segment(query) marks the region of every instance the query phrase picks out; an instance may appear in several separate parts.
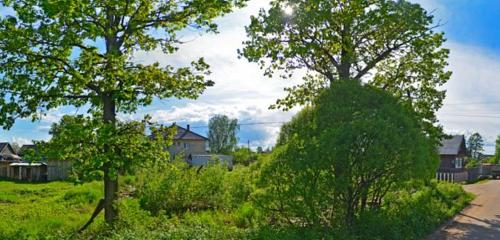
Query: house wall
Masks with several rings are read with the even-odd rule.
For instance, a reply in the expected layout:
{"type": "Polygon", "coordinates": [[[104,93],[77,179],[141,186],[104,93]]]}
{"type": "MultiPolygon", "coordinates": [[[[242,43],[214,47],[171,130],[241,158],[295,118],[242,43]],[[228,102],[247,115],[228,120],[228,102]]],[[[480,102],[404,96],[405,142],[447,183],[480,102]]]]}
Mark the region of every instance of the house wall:
{"type": "Polygon", "coordinates": [[[190,155],[191,154],[205,154],[207,153],[206,148],[206,142],[208,141],[202,140],[174,140],[174,142],[172,146],[170,146],[168,150],[172,159],[181,154],[184,154],[184,158],[190,155]]]}
{"type": "Polygon", "coordinates": [[[5,178],[9,177],[9,166],[10,162],[8,162],[0,161],[0,177],[5,178]]]}
{"type": "Polygon", "coordinates": [[[458,155],[441,155],[440,158],[441,159],[440,164],[439,171],[448,171],[452,172],[461,171],[463,170],[466,163],[465,160],[463,161],[462,168],[455,168],[455,159],[458,157],[464,159],[465,159],[465,154],[461,153],[458,155]]]}

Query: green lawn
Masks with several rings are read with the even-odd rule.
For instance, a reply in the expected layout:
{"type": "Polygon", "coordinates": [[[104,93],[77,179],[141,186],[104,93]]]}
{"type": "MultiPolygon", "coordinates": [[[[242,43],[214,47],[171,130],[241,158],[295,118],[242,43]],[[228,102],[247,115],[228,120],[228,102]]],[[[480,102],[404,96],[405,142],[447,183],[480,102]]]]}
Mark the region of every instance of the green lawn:
{"type": "MultiPolygon", "coordinates": [[[[67,235],[74,232],[88,220],[97,202],[102,196],[102,184],[98,182],[89,183],[81,185],[77,185],[67,182],[35,183],[23,183],[0,180],[0,239],[34,239],[45,238],[49,235],[55,238],[58,236],[67,235]]],[[[102,221],[100,218],[95,221],[102,221]]]]}

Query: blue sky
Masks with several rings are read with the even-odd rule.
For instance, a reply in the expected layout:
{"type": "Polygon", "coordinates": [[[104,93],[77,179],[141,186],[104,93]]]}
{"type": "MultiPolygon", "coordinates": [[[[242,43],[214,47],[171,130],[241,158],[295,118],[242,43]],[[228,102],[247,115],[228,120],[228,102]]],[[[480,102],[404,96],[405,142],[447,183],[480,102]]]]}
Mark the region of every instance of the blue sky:
{"type": "MultiPolygon", "coordinates": [[[[299,83],[299,78],[289,81],[269,79],[263,76],[258,66],[243,59],[238,59],[236,50],[241,47],[241,43],[245,38],[244,26],[248,24],[250,15],[256,14],[261,7],[267,7],[268,1],[262,0],[252,0],[246,8],[240,9],[219,19],[220,35],[211,34],[199,35],[191,31],[183,31],[184,39],[189,41],[175,55],[167,56],[160,51],[140,52],[135,55],[135,62],[150,63],[157,61],[161,64],[186,65],[191,61],[203,56],[212,67],[212,74],[210,78],[216,82],[215,86],[209,89],[196,100],[183,100],[169,99],[155,101],[153,105],[142,109],[135,115],[120,116],[124,119],[136,119],[144,114],[150,114],[154,120],[164,123],[176,122],[181,125],[190,124],[201,134],[206,134],[208,118],[215,114],[225,114],[238,119],[241,123],[256,122],[281,122],[289,120],[298,110],[286,112],[268,110],[268,106],[284,95],[283,88],[299,83]]],[[[500,103],[490,103],[494,101],[500,102],[500,63],[500,1],[492,0],[411,0],[419,3],[428,10],[434,12],[435,18],[445,24],[439,29],[445,32],[447,39],[446,47],[451,50],[449,69],[454,72],[451,80],[446,84],[447,94],[445,105],[438,113],[440,122],[448,133],[468,135],[476,131],[482,134],[487,140],[486,152],[492,153],[494,140],[500,132],[500,103]]],[[[74,114],[76,109],[64,108],[49,112],[43,120],[33,123],[28,120],[19,120],[10,131],[0,130],[0,141],[14,141],[21,144],[36,140],[49,138],[48,131],[50,124],[56,121],[64,114],[74,114]]],[[[249,139],[252,147],[273,145],[279,131],[280,123],[241,126],[239,137],[241,144],[246,144],[249,139]]]]}

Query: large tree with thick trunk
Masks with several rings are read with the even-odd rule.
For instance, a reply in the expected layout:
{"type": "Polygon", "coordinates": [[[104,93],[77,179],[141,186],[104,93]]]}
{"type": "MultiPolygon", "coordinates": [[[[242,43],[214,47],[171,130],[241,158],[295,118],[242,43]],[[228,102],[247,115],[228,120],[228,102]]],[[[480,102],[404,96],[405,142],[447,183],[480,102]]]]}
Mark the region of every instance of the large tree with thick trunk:
{"type": "Polygon", "coordinates": [[[278,73],[282,78],[290,78],[295,71],[300,69],[308,71],[302,84],[286,89],[289,95],[277,101],[276,107],[287,110],[294,106],[310,103],[320,93],[321,89],[327,88],[335,81],[362,81],[386,90],[403,100],[412,104],[422,120],[422,124],[429,134],[437,137],[442,135],[440,127],[436,127],[435,111],[441,107],[446,92],[440,88],[450,77],[451,73],[445,70],[449,51],[441,46],[445,40],[443,34],[433,30],[440,25],[433,22],[433,16],[424,10],[420,5],[401,0],[273,0],[268,10],[262,9],[257,16],[252,16],[250,25],[246,27],[248,37],[240,54],[252,62],[257,62],[265,71],[265,75],[272,77],[278,73]]]}
{"type": "MultiPolygon", "coordinates": [[[[133,55],[138,51],[149,51],[160,49],[167,54],[175,52],[182,43],[177,36],[178,32],[186,28],[193,28],[200,31],[217,32],[217,25],[211,20],[244,4],[245,0],[174,0],[170,1],[150,0],[56,0],[52,1],[40,0],[10,1],[6,0],[1,3],[14,14],[0,17],[0,124],[5,128],[10,128],[18,118],[38,119],[49,110],[62,106],[89,107],[89,112],[100,118],[103,124],[98,126],[109,129],[115,129],[117,113],[132,113],[140,106],[150,105],[154,97],[163,98],[173,97],[184,98],[195,98],[214,82],[206,79],[210,67],[201,59],[193,61],[191,66],[184,67],[162,66],[158,64],[144,65],[133,61],[133,55]]],[[[106,153],[101,163],[96,165],[104,174],[104,187],[105,191],[104,204],[106,222],[112,223],[118,216],[113,203],[117,197],[119,164],[115,163],[117,157],[105,157],[111,155],[112,147],[104,143],[100,152],[106,153]]]]}

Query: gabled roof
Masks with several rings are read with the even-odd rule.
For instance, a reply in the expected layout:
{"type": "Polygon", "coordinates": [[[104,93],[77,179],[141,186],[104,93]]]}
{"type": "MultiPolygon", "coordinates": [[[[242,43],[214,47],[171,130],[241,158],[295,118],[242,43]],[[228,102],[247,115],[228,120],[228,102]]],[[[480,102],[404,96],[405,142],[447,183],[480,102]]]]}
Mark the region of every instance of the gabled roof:
{"type": "Polygon", "coordinates": [[[0,160],[15,161],[21,160],[20,159],[20,158],[17,154],[14,148],[7,142],[0,142],[0,156],[0,160]],[[1,153],[5,148],[8,148],[10,151],[10,153],[1,153]]]}
{"type": "Polygon", "coordinates": [[[13,154],[17,154],[17,153],[10,143],[6,142],[0,142],[0,152],[5,148],[9,148],[9,149],[13,154]]]}
{"type": "Polygon", "coordinates": [[[441,145],[439,149],[439,154],[442,155],[458,155],[461,149],[461,148],[465,148],[465,139],[464,135],[455,135],[450,138],[446,138],[441,141],[441,145]]]}
{"type": "Polygon", "coordinates": [[[173,140],[195,140],[206,141],[209,139],[205,137],[190,130],[188,126],[188,129],[176,125],[177,129],[177,133],[174,135],[173,140]]]}

